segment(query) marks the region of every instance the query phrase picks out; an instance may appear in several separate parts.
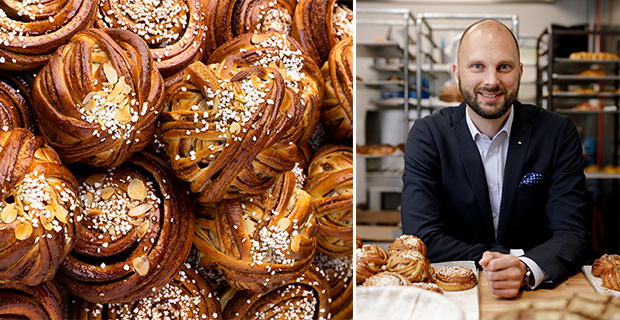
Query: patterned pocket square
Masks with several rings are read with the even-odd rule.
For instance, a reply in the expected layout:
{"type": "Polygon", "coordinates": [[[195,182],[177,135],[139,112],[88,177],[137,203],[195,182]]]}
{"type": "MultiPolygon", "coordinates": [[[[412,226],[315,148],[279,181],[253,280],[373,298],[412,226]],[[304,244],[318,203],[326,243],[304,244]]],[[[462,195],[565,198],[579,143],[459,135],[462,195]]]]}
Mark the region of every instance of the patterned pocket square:
{"type": "Polygon", "coordinates": [[[522,179],[519,185],[520,186],[529,186],[534,185],[538,183],[544,179],[546,177],[542,174],[538,173],[527,173],[522,179]]]}

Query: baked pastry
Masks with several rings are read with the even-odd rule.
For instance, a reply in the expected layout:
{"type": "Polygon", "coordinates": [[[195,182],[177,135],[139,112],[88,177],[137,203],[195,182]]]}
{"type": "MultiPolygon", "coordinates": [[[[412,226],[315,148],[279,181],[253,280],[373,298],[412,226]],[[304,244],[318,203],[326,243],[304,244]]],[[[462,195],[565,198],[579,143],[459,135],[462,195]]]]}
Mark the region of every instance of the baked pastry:
{"type": "Polygon", "coordinates": [[[185,68],[194,62],[202,60],[205,43],[206,34],[203,9],[200,0],[189,0],[177,1],[173,0],[151,1],[142,0],[136,1],[108,0],[100,0],[97,17],[95,24],[96,28],[118,28],[131,31],[140,36],[149,46],[155,65],[161,74],[167,87],[181,80],[185,68]]]}
{"type": "Polygon", "coordinates": [[[439,97],[440,100],[446,102],[452,102],[461,103],[463,100],[459,87],[456,85],[452,85],[446,87],[440,92],[439,97]]]}
{"type": "Polygon", "coordinates": [[[33,85],[33,95],[37,129],[58,152],[65,163],[81,162],[100,167],[112,167],[120,165],[134,153],[141,150],[149,143],[155,129],[157,116],[163,105],[164,91],[163,82],[159,71],[155,68],[146,43],[137,35],[129,31],[118,29],[89,29],[75,35],[51,57],[50,62],[38,73],[33,85]]]}
{"type": "Polygon", "coordinates": [[[320,118],[327,130],[329,135],[334,139],[352,139],[353,133],[353,60],[352,50],[353,38],[349,37],[338,42],[332,49],[327,60],[321,69],[325,82],[325,97],[322,105],[320,118]]]}
{"type": "Polygon", "coordinates": [[[62,291],[55,282],[52,280],[40,284],[36,286],[29,286],[22,284],[0,284],[0,318],[5,319],[41,319],[60,320],[65,319],[64,314],[64,305],[62,291]]]}
{"type": "Polygon", "coordinates": [[[317,237],[318,249],[328,255],[334,257],[350,256],[353,249],[353,154],[351,146],[340,144],[330,144],[324,146],[316,152],[309,166],[307,180],[304,188],[312,197],[312,204],[311,209],[319,224],[317,237]]]}
{"type": "Polygon", "coordinates": [[[279,282],[288,281],[300,275],[309,268],[315,254],[316,246],[315,234],[317,227],[315,216],[310,212],[310,196],[304,191],[296,187],[295,175],[289,171],[278,178],[274,186],[262,194],[226,200],[215,203],[197,203],[196,210],[197,217],[194,244],[207,258],[200,262],[209,265],[215,264],[224,271],[227,282],[236,290],[248,290],[265,292],[273,288],[279,282]]]}
{"type": "Polygon", "coordinates": [[[586,103],[582,103],[572,108],[574,110],[602,110],[602,106],[599,104],[592,104],[588,102],[584,102],[586,103]]]}
{"type": "Polygon", "coordinates": [[[86,167],[74,169],[80,183],[79,195],[82,202],[85,217],[75,249],[62,263],[57,279],[69,292],[91,302],[105,302],[124,303],[139,300],[160,289],[174,277],[189,254],[193,238],[194,219],[193,212],[185,186],[160,159],[145,153],[137,153],[121,166],[109,169],[86,167]]]}
{"type": "Polygon", "coordinates": [[[594,261],[592,265],[592,274],[601,278],[602,280],[602,286],[613,290],[620,291],[620,255],[613,254],[611,255],[605,254],[594,261]]]}
{"type": "Polygon", "coordinates": [[[328,319],[330,314],[329,295],[329,286],[318,268],[313,266],[300,276],[281,283],[265,293],[255,292],[248,290],[238,291],[231,289],[222,293],[220,300],[223,307],[223,319],[231,320],[276,318],[285,319],[328,319]]]}
{"type": "Polygon", "coordinates": [[[444,293],[442,288],[437,285],[437,284],[429,282],[415,282],[410,285],[417,287],[418,287],[422,289],[442,294],[444,293]]]}
{"type": "Polygon", "coordinates": [[[382,271],[369,277],[369,278],[364,281],[363,286],[377,286],[381,287],[392,286],[410,286],[411,282],[405,277],[397,273],[393,272],[386,271],[382,271]]]}
{"type": "Polygon", "coordinates": [[[2,0],[0,4],[1,19],[0,38],[0,69],[16,71],[35,70],[46,64],[53,52],[60,46],[68,42],[72,36],[83,29],[91,27],[95,18],[97,2],[93,1],[75,0],[43,3],[35,1],[12,1],[2,0]]]}
{"type": "Polygon", "coordinates": [[[76,299],[70,307],[71,319],[82,320],[93,319],[91,320],[111,319],[126,320],[137,319],[217,319],[222,317],[221,308],[216,293],[204,277],[186,262],[176,275],[164,286],[143,299],[128,303],[112,303],[106,304],[94,303],[81,299],[76,299]]]}
{"type": "Polygon", "coordinates": [[[441,287],[444,291],[457,291],[466,290],[475,287],[477,283],[477,278],[473,270],[466,267],[456,266],[452,266],[441,269],[434,268],[433,273],[433,277],[434,283],[441,287]]]}
{"type": "Polygon", "coordinates": [[[578,60],[618,60],[619,58],[617,54],[605,52],[585,52],[582,51],[578,52],[574,52],[569,55],[569,59],[578,60]]]}
{"type": "Polygon", "coordinates": [[[356,238],[355,249],[361,248],[363,246],[363,242],[362,238],[358,235],[356,235],[356,238]]]}
{"type": "Polygon", "coordinates": [[[294,14],[291,35],[298,40],[304,49],[315,61],[318,65],[322,65],[328,58],[331,48],[341,40],[348,37],[353,37],[353,14],[351,9],[336,2],[336,0],[299,0],[294,14]]]}
{"type": "Polygon", "coordinates": [[[18,128],[11,131],[0,131],[0,276],[0,283],[20,283],[31,286],[53,279],[60,263],[74,247],[81,224],[82,214],[77,198],[78,184],[75,178],[63,164],[54,150],[45,144],[44,139],[23,128],[18,128]]]}
{"type": "Polygon", "coordinates": [[[431,267],[428,259],[417,251],[407,250],[409,251],[399,251],[390,256],[386,263],[384,269],[391,272],[397,273],[405,277],[411,282],[426,282],[431,280],[431,267]]]}
{"type": "Polygon", "coordinates": [[[617,319],[620,312],[620,298],[609,295],[602,295],[581,293],[545,299],[537,299],[526,302],[512,309],[501,313],[497,315],[496,320],[523,320],[546,319],[577,319],[602,320],[617,319]]]}
{"type": "Polygon", "coordinates": [[[411,250],[419,252],[423,256],[425,257],[427,253],[427,247],[421,239],[417,237],[412,235],[408,235],[404,234],[397,238],[389,245],[388,250],[389,254],[393,255],[400,251],[407,251],[411,250]]]}
{"type": "Polygon", "coordinates": [[[333,258],[326,255],[321,252],[317,252],[313,264],[324,273],[326,279],[330,286],[329,294],[331,319],[352,319],[353,315],[353,269],[352,256],[348,256],[339,258],[333,258]]]}
{"type": "Polygon", "coordinates": [[[382,271],[382,267],[386,264],[389,257],[388,252],[381,247],[375,244],[367,244],[355,250],[355,260],[356,264],[355,269],[356,284],[360,284],[370,277],[375,274],[382,271]]]}
{"type": "MultiPolygon", "coordinates": [[[[259,166],[251,163],[260,153],[280,141],[281,137],[301,118],[301,109],[294,93],[284,85],[284,81],[276,69],[255,66],[247,67],[238,57],[229,57],[221,63],[207,66],[197,61],[188,67],[184,80],[168,88],[165,108],[160,117],[160,129],[172,167],[178,176],[189,183],[191,192],[198,193],[197,200],[204,202],[219,201],[225,198],[236,198],[244,194],[257,194],[264,191],[274,183],[275,177],[294,167],[296,150],[289,150],[290,146],[279,144],[284,150],[277,148],[266,151],[259,166]],[[269,161],[268,157],[280,152],[290,152],[290,161],[284,164],[269,161]]],[[[276,160],[285,158],[276,156],[276,160]]]]}
{"type": "Polygon", "coordinates": [[[30,85],[22,78],[16,75],[9,73],[0,71],[0,130],[7,131],[17,128],[26,128],[34,132],[31,108],[30,85]]]}
{"type": "Polygon", "coordinates": [[[296,143],[310,139],[319,119],[321,105],[324,95],[324,80],[320,70],[311,57],[304,53],[298,42],[286,34],[272,30],[259,34],[246,34],[238,36],[219,47],[209,58],[209,63],[218,63],[232,55],[237,56],[250,65],[276,68],[282,76],[286,85],[292,89],[298,95],[303,111],[303,117],[287,136],[293,136],[291,140],[296,143]]]}
{"type": "Polygon", "coordinates": [[[604,70],[592,69],[587,69],[576,74],[576,75],[581,76],[606,76],[607,74],[604,70]]]}

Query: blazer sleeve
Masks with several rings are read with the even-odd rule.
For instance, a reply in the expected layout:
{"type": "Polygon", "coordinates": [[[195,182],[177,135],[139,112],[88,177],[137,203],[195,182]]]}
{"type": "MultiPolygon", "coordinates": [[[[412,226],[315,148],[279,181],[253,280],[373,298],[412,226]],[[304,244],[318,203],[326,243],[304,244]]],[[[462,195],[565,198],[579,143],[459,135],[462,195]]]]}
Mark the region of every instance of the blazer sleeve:
{"type": "MultiPolygon", "coordinates": [[[[449,196],[442,185],[442,157],[459,158],[455,155],[444,154],[446,139],[446,135],[452,134],[449,127],[442,128],[442,124],[437,121],[429,121],[428,117],[416,121],[410,131],[406,145],[401,206],[401,214],[403,233],[414,235],[422,239],[428,247],[428,258],[433,262],[461,260],[469,260],[478,261],[487,250],[509,253],[509,248],[494,244],[494,234],[489,234],[488,241],[476,242],[466,242],[447,233],[444,221],[446,208],[445,204],[449,202],[449,196]]],[[[473,232],[479,232],[477,223],[472,221],[472,225],[463,225],[462,228],[468,228],[473,232]]],[[[453,183],[462,183],[457,181],[453,183]]]]}

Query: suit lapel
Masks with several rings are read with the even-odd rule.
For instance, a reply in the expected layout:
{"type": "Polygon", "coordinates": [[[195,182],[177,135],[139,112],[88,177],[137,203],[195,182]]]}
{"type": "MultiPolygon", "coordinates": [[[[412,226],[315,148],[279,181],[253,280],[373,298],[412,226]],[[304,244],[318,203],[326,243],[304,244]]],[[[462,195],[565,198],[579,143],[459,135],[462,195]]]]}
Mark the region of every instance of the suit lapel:
{"type": "Polygon", "coordinates": [[[465,107],[463,102],[456,118],[460,119],[455,122],[453,129],[458,146],[458,150],[460,154],[466,174],[475,197],[478,203],[486,229],[494,236],[494,230],[487,184],[485,172],[482,163],[477,147],[471,136],[465,117],[465,107]]]}
{"type": "Polygon", "coordinates": [[[531,136],[532,124],[526,121],[527,117],[522,108],[520,108],[520,103],[515,100],[514,107],[514,116],[505,167],[501,201],[500,208],[500,215],[498,225],[497,239],[498,243],[502,242],[503,231],[506,227],[510,217],[520,181],[521,175],[531,136]]]}

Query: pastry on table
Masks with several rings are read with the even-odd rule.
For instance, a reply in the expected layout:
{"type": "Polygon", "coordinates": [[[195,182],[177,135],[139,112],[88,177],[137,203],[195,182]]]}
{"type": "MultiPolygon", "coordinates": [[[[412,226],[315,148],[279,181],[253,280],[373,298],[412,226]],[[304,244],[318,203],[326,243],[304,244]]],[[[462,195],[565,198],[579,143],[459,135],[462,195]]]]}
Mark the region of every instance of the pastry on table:
{"type": "Polygon", "coordinates": [[[276,318],[285,319],[328,319],[330,314],[329,293],[329,285],[317,267],[313,266],[299,276],[284,282],[280,283],[268,291],[263,293],[246,290],[238,291],[231,288],[220,293],[220,301],[223,307],[223,319],[231,320],[276,318]]]}
{"type": "Polygon", "coordinates": [[[176,275],[164,286],[147,297],[128,303],[111,303],[105,304],[89,302],[80,298],[73,300],[70,306],[71,319],[82,320],[90,319],[95,320],[108,319],[129,320],[138,318],[144,319],[221,319],[222,314],[217,294],[201,274],[186,262],[176,275]]]}
{"type": "Polygon", "coordinates": [[[338,42],[332,49],[327,60],[321,69],[325,82],[325,95],[321,110],[321,120],[327,130],[329,135],[334,139],[352,139],[353,135],[353,61],[352,49],[353,38],[349,37],[338,42]]]}
{"type": "Polygon", "coordinates": [[[419,238],[415,236],[411,235],[404,234],[395,239],[388,247],[388,251],[390,255],[393,255],[400,251],[406,251],[411,250],[419,252],[423,256],[425,257],[427,253],[427,248],[424,242],[419,238]]]}
{"type": "Polygon", "coordinates": [[[118,28],[131,31],[140,36],[149,46],[155,65],[159,70],[167,87],[181,80],[185,68],[194,62],[202,60],[206,37],[206,29],[202,4],[199,0],[189,0],[177,1],[173,0],[151,1],[141,0],[135,1],[101,0],[99,5],[95,27],[103,29],[108,28],[118,28]]]}
{"type": "MultiPolygon", "coordinates": [[[[276,144],[302,116],[299,101],[292,89],[286,87],[283,79],[277,69],[246,65],[240,58],[232,56],[219,63],[207,65],[197,62],[188,67],[183,80],[168,89],[164,112],[160,116],[160,129],[172,167],[178,177],[188,182],[192,192],[197,193],[197,200],[203,202],[219,201],[226,198],[237,198],[244,194],[259,194],[271,186],[277,176],[294,167],[296,150],[287,149],[282,152],[290,152],[290,161],[283,166],[265,156],[261,164],[251,163],[260,153],[276,144]]],[[[267,153],[282,151],[271,149],[267,153]]]]}
{"type": "Polygon", "coordinates": [[[307,179],[304,188],[312,197],[312,213],[316,216],[319,227],[317,237],[318,249],[329,256],[335,257],[350,256],[353,250],[353,153],[351,145],[337,144],[329,144],[322,147],[315,154],[309,166],[307,179]]]}
{"type": "Polygon", "coordinates": [[[63,294],[59,286],[53,280],[47,281],[35,286],[29,286],[22,284],[0,284],[0,318],[5,319],[41,319],[60,320],[65,319],[64,315],[65,311],[63,294]]]}
{"type": "Polygon", "coordinates": [[[0,283],[19,283],[31,286],[53,279],[61,262],[71,251],[76,243],[83,217],[78,198],[78,182],[66,166],[62,164],[56,152],[46,144],[43,138],[24,128],[18,128],[11,131],[0,131],[0,200],[0,283]]]}
{"type": "Polygon", "coordinates": [[[275,68],[280,72],[286,85],[296,93],[303,109],[303,119],[296,124],[287,135],[293,136],[292,141],[296,143],[310,139],[314,131],[319,118],[321,106],[324,95],[324,80],[319,66],[302,49],[296,40],[284,33],[273,30],[258,34],[246,34],[240,35],[220,46],[209,58],[209,63],[220,63],[229,56],[233,55],[242,59],[250,65],[275,68]]]}
{"type": "Polygon", "coordinates": [[[614,54],[615,53],[601,52],[587,52],[581,51],[579,52],[574,52],[569,55],[569,59],[578,60],[618,60],[618,55],[614,54]]]}
{"type": "Polygon", "coordinates": [[[354,285],[353,274],[353,260],[351,256],[347,256],[338,258],[333,258],[326,255],[319,251],[316,254],[313,264],[323,271],[326,279],[330,286],[330,292],[329,296],[330,300],[331,319],[352,319],[353,315],[353,289],[354,285]]]}
{"type": "Polygon", "coordinates": [[[477,283],[477,277],[471,268],[459,266],[451,266],[441,269],[433,268],[433,282],[446,291],[460,291],[469,289],[475,287],[477,283]]]}
{"type": "Polygon", "coordinates": [[[444,292],[442,288],[436,284],[431,282],[414,282],[410,285],[426,290],[434,292],[441,294],[445,293],[444,292]]]}
{"type": "Polygon", "coordinates": [[[291,35],[298,40],[304,49],[315,61],[318,65],[322,65],[328,58],[331,49],[341,40],[348,37],[353,37],[353,13],[351,9],[345,6],[340,4],[335,0],[299,0],[294,14],[291,35]]]}
{"type": "Polygon", "coordinates": [[[609,289],[613,290],[620,291],[620,256],[615,254],[605,254],[594,261],[592,265],[592,275],[602,278],[602,286],[609,289]]]}
{"type": "Polygon", "coordinates": [[[367,279],[373,275],[382,271],[383,266],[387,263],[389,256],[387,251],[381,247],[375,244],[367,244],[355,250],[355,275],[357,284],[363,283],[367,279]]]}
{"type": "Polygon", "coordinates": [[[73,35],[82,30],[92,26],[96,15],[97,1],[79,0],[74,0],[54,2],[48,2],[28,1],[16,1],[2,0],[0,4],[1,19],[0,36],[0,69],[15,71],[21,71],[37,69],[45,65],[54,51],[60,46],[68,42],[73,35]]]}
{"type": "Polygon", "coordinates": [[[358,235],[356,235],[355,249],[361,248],[363,246],[363,242],[362,238],[358,235]]]}
{"type": "Polygon", "coordinates": [[[428,259],[417,251],[409,250],[405,251],[398,251],[391,255],[387,261],[384,268],[385,270],[399,274],[405,277],[411,282],[426,282],[431,280],[431,267],[428,259]]]}
{"type": "Polygon", "coordinates": [[[6,72],[0,71],[0,130],[5,131],[11,130],[15,128],[26,128],[34,132],[31,105],[31,92],[30,85],[22,77],[6,72]]]}
{"type": "Polygon", "coordinates": [[[163,106],[164,92],[163,81],[159,72],[155,67],[147,45],[140,37],[129,31],[118,29],[89,29],[75,35],[69,42],[58,49],[49,62],[36,76],[33,86],[33,107],[36,118],[36,128],[59,154],[65,163],[81,162],[100,167],[112,167],[120,165],[134,153],[143,149],[150,141],[154,132],[158,115],[163,106]]]}
{"type": "Polygon", "coordinates": [[[617,319],[620,312],[620,298],[609,295],[602,295],[582,293],[579,293],[570,295],[558,297],[542,299],[537,299],[523,303],[519,306],[507,311],[505,311],[497,315],[496,320],[523,320],[546,319],[577,319],[602,320],[617,319]]]}
{"type": "Polygon", "coordinates": [[[88,167],[73,168],[80,185],[79,194],[85,216],[76,246],[71,254],[63,262],[56,279],[69,292],[91,302],[103,303],[108,302],[121,303],[139,300],[160,289],[174,277],[188,256],[192,245],[194,224],[193,211],[186,187],[161,160],[147,153],[137,153],[121,166],[108,169],[88,167]]]}
{"type": "Polygon", "coordinates": [[[384,287],[389,286],[411,286],[411,282],[407,278],[402,275],[395,272],[386,271],[382,271],[371,276],[363,282],[362,286],[384,287]]]}
{"type": "Polygon", "coordinates": [[[194,244],[204,255],[200,262],[209,267],[215,265],[224,271],[227,282],[236,290],[248,290],[265,292],[277,286],[279,282],[288,281],[297,277],[309,268],[314,258],[316,247],[315,235],[317,228],[316,217],[310,212],[310,196],[304,191],[296,186],[296,177],[291,171],[280,176],[272,188],[259,195],[249,196],[212,203],[196,203],[196,226],[194,244]]]}

